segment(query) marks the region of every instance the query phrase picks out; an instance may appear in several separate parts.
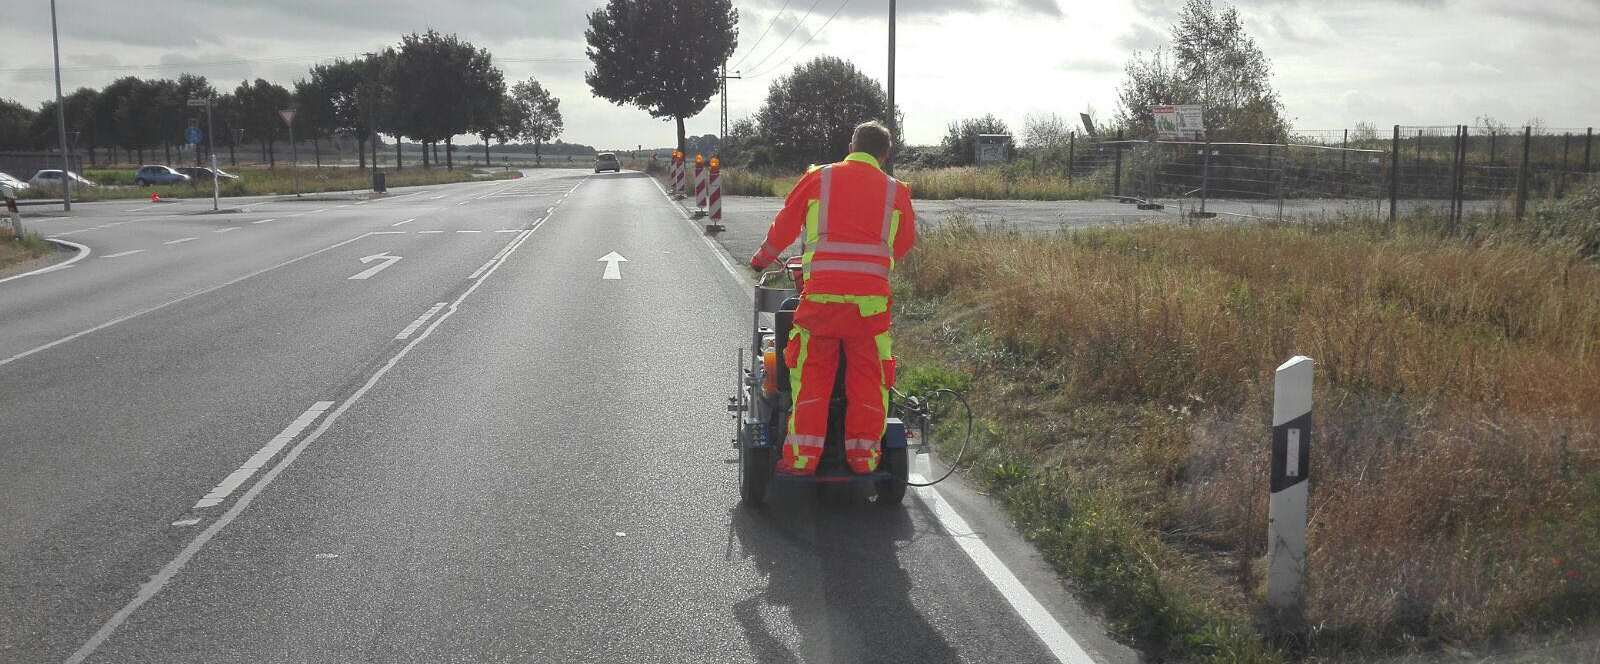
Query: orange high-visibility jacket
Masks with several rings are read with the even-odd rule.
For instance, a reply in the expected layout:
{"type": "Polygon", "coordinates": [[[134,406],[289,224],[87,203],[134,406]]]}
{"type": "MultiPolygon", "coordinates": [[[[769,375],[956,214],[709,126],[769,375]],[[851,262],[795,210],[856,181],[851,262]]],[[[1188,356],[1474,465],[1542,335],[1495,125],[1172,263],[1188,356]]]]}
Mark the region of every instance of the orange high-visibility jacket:
{"type": "Polygon", "coordinates": [[[909,188],[881,171],[876,159],[867,153],[857,152],[836,163],[812,169],[795,186],[774,221],[764,243],[750,262],[757,269],[764,269],[804,231],[803,254],[805,281],[803,295],[890,297],[889,272],[895,261],[903,258],[915,244],[915,227],[909,188]]]}

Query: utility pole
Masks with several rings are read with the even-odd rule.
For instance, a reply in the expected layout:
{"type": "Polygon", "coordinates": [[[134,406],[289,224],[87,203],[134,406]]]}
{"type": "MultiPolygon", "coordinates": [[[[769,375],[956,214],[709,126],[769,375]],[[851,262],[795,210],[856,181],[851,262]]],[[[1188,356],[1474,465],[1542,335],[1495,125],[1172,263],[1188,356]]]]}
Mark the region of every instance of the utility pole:
{"type": "Polygon", "coordinates": [[[729,131],[729,110],[727,81],[731,79],[742,79],[737,70],[733,76],[728,76],[725,62],[719,75],[721,108],[720,131],[718,137],[718,152],[720,153],[729,131]]]}
{"type": "MultiPolygon", "coordinates": [[[[895,91],[896,21],[895,15],[896,5],[896,0],[889,0],[888,35],[887,112],[892,141],[903,141],[899,129],[896,118],[895,91]]],[[[893,171],[893,149],[883,165],[885,172],[892,175],[893,171]]]]}
{"type": "Polygon", "coordinates": [[[63,162],[62,175],[62,190],[64,211],[71,211],[71,180],[72,176],[70,155],[67,149],[64,108],[62,99],[61,86],[59,48],[55,0],[51,0],[52,38],[54,57],[55,92],[58,127],[58,135],[63,162]]]}

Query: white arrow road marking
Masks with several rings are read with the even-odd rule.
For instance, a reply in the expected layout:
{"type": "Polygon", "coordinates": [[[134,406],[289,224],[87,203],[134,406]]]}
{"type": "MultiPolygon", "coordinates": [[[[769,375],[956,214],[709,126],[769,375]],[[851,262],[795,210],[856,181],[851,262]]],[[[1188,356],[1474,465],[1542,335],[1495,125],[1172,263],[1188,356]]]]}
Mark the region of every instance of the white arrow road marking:
{"type": "Polygon", "coordinates": [[[626,262],[629,260],[614,251],[597,260],[597,262],[606,262],[607,264],[602,277],[603,280],[621,280],[621,275],[619,266],[620,262],[626,262]]]}
{"type": "Polygon", "coordinates": [[[111,259],[136,254],[146,250],[141,249],[139,250],[133,250],[121,252],[104,256],[101,258],[111,259]]]}
{"type": "Polygon", "coordinates": [[[365,280],[400,260],[403,257],[388,255],[387,252],[363,257],[359,260],[364,264],[370,263],[376,260],[383,262],[378,265],[374,266],[348,278],[350,280],[365,280]]]}

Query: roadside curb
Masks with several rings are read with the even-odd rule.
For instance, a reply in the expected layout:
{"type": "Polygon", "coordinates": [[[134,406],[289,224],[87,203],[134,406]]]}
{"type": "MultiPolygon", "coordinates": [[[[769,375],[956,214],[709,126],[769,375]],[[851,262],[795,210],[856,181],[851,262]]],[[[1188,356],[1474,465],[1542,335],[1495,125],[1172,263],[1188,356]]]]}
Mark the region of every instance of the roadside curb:
{"type": "Polygon", "coordinates": [[[44,267],[8,277],[0,278],[0,283],[42,274],[67,268],[78,261],[92,254],[92,249],[84,245],[69,241],[52,238],[43,238],[47,241],[55,245],[76,251],[76,255],[62,262],[55,263],[44,267]]]}

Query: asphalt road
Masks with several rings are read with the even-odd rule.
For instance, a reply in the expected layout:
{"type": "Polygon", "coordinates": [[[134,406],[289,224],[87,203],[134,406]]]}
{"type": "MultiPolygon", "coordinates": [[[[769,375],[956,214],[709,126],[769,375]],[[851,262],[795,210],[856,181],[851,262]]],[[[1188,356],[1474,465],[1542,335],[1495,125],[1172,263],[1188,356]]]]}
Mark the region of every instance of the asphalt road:
{"type": "Polygon", "coordinates": [[[520,180],[406,190],[382,200],[242,200],[233,214],[195,214],[210,203],[81,205],[71,217],[30,219],[30,228],[85,246],[88,255],[51,271],[0,282],[0,662],[1134,662],[1139,656],[1108,638],[985,499],[956,482],[918,491],[901,507],[821,503],[808,491],[782,491],[761,511],[739,507],[725,400],[748,316],[748,282],[646,176],[541,169],[520,180]],[[624,255],[620,279],[603,279],[602,255],[624,255]]]}

